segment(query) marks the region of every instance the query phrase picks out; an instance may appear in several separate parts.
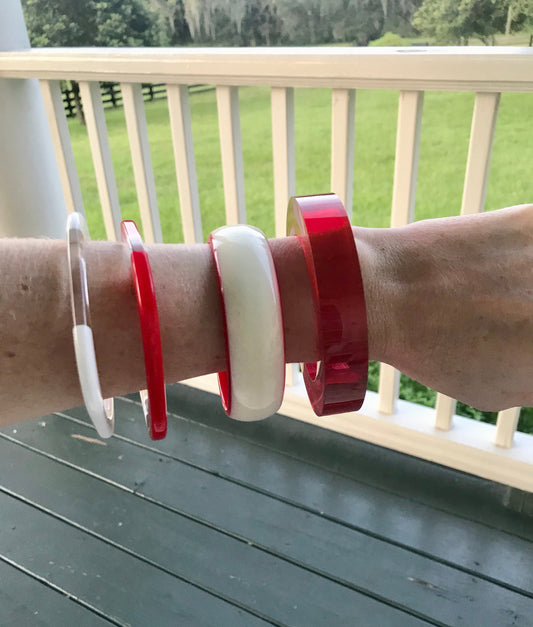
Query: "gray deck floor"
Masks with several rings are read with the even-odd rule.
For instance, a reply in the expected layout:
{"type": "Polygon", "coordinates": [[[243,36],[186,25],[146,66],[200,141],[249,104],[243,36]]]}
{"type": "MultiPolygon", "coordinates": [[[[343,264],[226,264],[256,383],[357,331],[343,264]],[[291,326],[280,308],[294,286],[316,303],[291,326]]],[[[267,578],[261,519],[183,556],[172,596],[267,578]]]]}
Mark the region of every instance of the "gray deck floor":
{"type": "Polygon", "coordinates": [[[169,435],[160,443],[148,440],[140,406],[134,398],[116,400],[117,435],[107,442],[98,441],[81,408],[4,429],[0,434],[0,625],[135,625],[250,626],[270,624],[308,627],[337,625],[386,626],[460,625],[465,626],[533,626],[533,519],[503,507],[504,487],[278,416],[262,423],[238,424],[226,419],[214,397],[179,385],[169,386],[169,435]]]}

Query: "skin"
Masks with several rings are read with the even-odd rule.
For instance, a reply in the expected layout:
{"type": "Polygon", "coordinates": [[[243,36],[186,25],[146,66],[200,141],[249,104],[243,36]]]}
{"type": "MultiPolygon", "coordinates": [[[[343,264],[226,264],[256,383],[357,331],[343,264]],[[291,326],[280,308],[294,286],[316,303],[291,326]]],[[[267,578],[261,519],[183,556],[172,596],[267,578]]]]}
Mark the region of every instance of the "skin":
{"type": "Polygon", "coordinates": [[[514,406],[530,406],[533,402],[533,205],[524,205],[487,213],[419,222],[404,228],[390,230],[383,263],[389,284],[385,290],[390,308],[382,315],[391,322],[385,342],[383,360],[392,364],[406,374],[437,390],[482,410],[495,411],[514,406]]]}
{"type": "MultiPolygon", "coordinates": [[[[390,363],[414,379],[485,411],[533,403],[533,218],[533,205],[524,205],[484,214],[425,221],[394,229],[354,229],[364,284],[368,322],[370,359],[390,363]]],[[[0,378],[1,426],[82,404],[73,351],[66,245],[63,241],[20,239],[0,239],[0,314],[0,378]]],[[[225,349],[219,298],[213,261],[208,245],[148,245],[159,310],[166,381],[171,382],[225,369],[225,349]]],[[[105,397],[136,391],[145,386],[144,359],[127,247],[114,242],[88,242],[86,252],[92,321],[102,392],[105,397]]],[[[317,360],[314,316],[309,281],[302,251],[296,238],[283,238],[270,241],[280,286],[288,362],[317,360]]]]}

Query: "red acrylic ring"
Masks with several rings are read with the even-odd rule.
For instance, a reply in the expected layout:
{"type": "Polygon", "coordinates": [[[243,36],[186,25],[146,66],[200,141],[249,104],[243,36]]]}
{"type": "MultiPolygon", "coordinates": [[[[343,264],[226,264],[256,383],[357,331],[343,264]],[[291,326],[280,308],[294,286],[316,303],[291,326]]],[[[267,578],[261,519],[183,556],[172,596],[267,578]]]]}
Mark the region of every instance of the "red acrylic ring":
{"type": "Polygon", "coordinates": [[[150,436],[154,440],[162,439],[166,436],[167,428],[167,411],[160,328],[154,285],[148,256],[144,248],[143,242],[135,222],[125,219],[121,224],[122,240],[129,244],[131,251],[131,260],[132,276],[136,293],[143,347],[147,382],[147,401],[143,406],[147,426],[150,436]]]}
{"type": "Polygon", "coordinates": [[[226,369],[217,373],[221,402],[224,410],[227,415],[231,415],[232,408],[231,401],[232,397],[231,380],[231,366],[229,350],[229,343],[224,293],[222,287],[222,281],[216,246],[213,240],[212,234],[209,234],[207,242],[210,246],[214,261],[215,269],[217,280],[221,309],[225,345],[226,369]]]}
{"type": "Polygon", "coordinates": [[[298,235],[302,245],[312,285],[317,328],[317,338],[320,360],[316,363],[306,363],[302,365],[305,385],[314,411],[319,416],[359,410],[364,400],[368,374],[368,339],[366,310],[362,277],[353,233],[347,214],[341,201],[334,193],[314,196],[295,197],[290,200],[287,217],[287,235],[298,235]]]}

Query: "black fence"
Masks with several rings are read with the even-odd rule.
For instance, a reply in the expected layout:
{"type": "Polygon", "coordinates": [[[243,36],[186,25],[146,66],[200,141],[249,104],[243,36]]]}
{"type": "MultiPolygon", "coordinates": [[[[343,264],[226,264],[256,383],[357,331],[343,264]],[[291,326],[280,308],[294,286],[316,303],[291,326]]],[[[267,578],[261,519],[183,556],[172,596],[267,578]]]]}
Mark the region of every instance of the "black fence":
{"type": "MultiPolygon", "coordinates": [[[[70,83],[66,82],[62,84],[62,93],[64,106],[67,117],[76,117],[78,106],[82,107],[79,92],[79,88],[78,84],[74,82],[70,83]]],[[[103,104],[104,108],[116,108],[122,105],[122,94],[119,83],[107,82],[100,83],[103,104]]],[[[152,101],[158,99],[163,99],[167,97],[166,89],[166,85],[162,83],[154,84],[142,84],[142,90],[144,101],[152,101]]],[[[214,89],[214,87],[205,85],[192,85],[188,87],[190,92],[199,92],[214,89]]]]}
{"type": "MultiPolygon", "coordinates": [[[[70,84],[64,84],[62,87],[62,93],[65,110],[67,117],[76,117],[78,104],[81,106],[79,95],[79,86],[75,83],[70,84]]],[[[122,94],[119,83],[106,82],[100,84],[101,88],[102,100],[104,108],[115,108],[122,105],[122,94]]],[[[142,89],[144,100],[149,101],[161,98],[166,98],[166,85],[162,84],[143,84],[142,89]]]]}

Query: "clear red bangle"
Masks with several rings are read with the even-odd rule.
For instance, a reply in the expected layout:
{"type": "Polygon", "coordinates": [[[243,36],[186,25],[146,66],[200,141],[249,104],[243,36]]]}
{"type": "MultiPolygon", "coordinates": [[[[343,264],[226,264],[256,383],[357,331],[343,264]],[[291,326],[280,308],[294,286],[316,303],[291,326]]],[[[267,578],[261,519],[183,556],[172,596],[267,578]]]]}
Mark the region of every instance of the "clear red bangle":
{"type": "Polygon", "coordinates": [[[151,438],[157,440],[164,438],[167,431],[167,413],[162,351],[159,320],[153,280],[148,256],[144,248],[143,242],[135,222],[125,219],[121,224],[122,240],[129,245],[131,252],[131,260],[132,276],[136,293],[142,338],[147,382],[147,389],[140,391],[141,400],[147,427],[151,438]]]}
{"type": "Polygon", "coordinates": [[[319,362],[302,364],[304,379],[309,398],[315,413],[320,416],[358,410],[364,401],[368,372],[368,340],[366,310],[362,277],[353,232],[346,212],[339,198],[334,194],[291,198],[289,203],[287,219],[287,235],[298,235],[302,245],[313,290],[318,348],[320,357],[319,362]]]}

